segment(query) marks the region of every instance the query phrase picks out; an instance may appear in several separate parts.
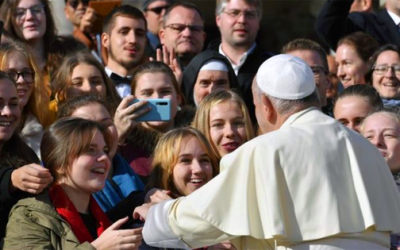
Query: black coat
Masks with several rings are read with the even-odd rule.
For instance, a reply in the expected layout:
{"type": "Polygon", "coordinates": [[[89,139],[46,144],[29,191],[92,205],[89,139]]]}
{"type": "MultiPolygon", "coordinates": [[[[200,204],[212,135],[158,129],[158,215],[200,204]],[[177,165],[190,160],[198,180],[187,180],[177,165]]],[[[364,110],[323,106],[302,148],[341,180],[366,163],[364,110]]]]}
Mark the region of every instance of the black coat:
{"type": "Polygon", "coordinates": [[[238,83],[237,78],[231,65],[227,58],[217,52],[210,50],[206,50],[195,56],[187,66],[183,73],[182,83],[181,87],[182,91],[185,96],[188,105],[195,106],[194,96],[194,86],[196,82],[198,74],[203,65],[207,62],[214,59],[223,62],[227,66],[228,70],[228,77],[231,90],[232,89],[240,92],[238,83]]]}
{"type": "Polygon", "coordinates": [[[342,37],[357,31],[366,32],[376,39],[379,44],[382,45],[390,43],[400,46],[400,36],[399,29],[393,21],[386,10],[375,13],[363,12],[359,12],[349,13],[350,7],[354,0],[328,0],[324,5],[320,12],[315,24],[315,28],[320,38],[326,42],[332,49],[336,50],[337,43],[342,37]]]}
{"type": "MultiPolygon", "coordinates": [[[[273,55],[272,53],[265,50],[258,45],[248,56],[245,62],[239,70],[237,77],[240,91],[248,109],[250,116],[252,120],[253,124],[257,124],[255,113],[255,107],[253,102],[253,98],[252,91],[251,87],[253,79],[262,63],[273,55]]],[[[209,49],[219,52],[219,46],[221,42],[220,40],[216,40],[209,44],[208,50],[209,49]]]]}
{"type": "Polygon", "coordinates": [[[41,164],[38,158],[32,149],[28,146],[15,134],[4,145],[2,150],[0,153],[0,240],[5,236],[5,230],[8,220],[8,216],[11,209],[20,199],[32,196],[34,195],[18,190],[17,190],[11,194],[9,188],[11,184],[11,175],[13,171],[19,167],[32,163],[41,164]]]}

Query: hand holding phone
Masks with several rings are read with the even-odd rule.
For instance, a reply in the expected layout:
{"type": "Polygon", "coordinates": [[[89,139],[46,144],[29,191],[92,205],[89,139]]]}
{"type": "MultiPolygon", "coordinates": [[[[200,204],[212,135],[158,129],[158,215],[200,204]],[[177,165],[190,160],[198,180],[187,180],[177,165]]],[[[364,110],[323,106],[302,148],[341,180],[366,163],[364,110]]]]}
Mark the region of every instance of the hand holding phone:
{"type": "MultiPolygon", "coordinates": [[[[150,111],[143,114],[135,119],[137,121],[169,121],[171,118],[171,100],[169,99],[147,99],[148,104],[144,107],[150,107],[150,111]]],[[[134,101],[130,103],[130,105],[138,102],[142,100],[139,99],[135,99],[134,101]]]]}

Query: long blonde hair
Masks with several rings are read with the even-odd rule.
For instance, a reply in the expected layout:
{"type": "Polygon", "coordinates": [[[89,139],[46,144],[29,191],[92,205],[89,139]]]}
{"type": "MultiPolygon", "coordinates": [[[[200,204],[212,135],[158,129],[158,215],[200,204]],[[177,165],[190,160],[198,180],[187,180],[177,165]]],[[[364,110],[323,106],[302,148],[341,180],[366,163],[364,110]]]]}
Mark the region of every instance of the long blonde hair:
{"type": "Polygon", "coordinates": [[[173,171],[174,167],[178,162],[179,155],[182,145],[183,138],[193,137],[197,138],[202,148],[206,153],[210,159],[213,171],[213,177],[218,174],[218,160],[205,136],[199,131],[193,128],[188,127],[186,128],[180,128],[174,129],[165,134],[159,141],[154,151],[154,157],[152,163],[152,171],[150,175],[148,186],[150,188],[158,188],[166,190],[170,190],[175,197],[183,196],[174,185],[173,178],[173,171]]]}
{"type": "Polygon", "coordinates": [[[238,106],[243,114],[245,126],[246,136],[246,141],[250,140],[254,138],[254,132],[253,127],[250,116],[247,109],[246,105],[240,96],[231,90],[218,90],[211,93],[205,97],[198,107],[193,121],[192,126],[197,129],[204,134],[212,146],[214,153],[218,156],[219,160],[222,157],[219,152],[211,137],[210,130],[210,114],[211,108],[221,103],[229,102],[234,104],[238,106]]]}

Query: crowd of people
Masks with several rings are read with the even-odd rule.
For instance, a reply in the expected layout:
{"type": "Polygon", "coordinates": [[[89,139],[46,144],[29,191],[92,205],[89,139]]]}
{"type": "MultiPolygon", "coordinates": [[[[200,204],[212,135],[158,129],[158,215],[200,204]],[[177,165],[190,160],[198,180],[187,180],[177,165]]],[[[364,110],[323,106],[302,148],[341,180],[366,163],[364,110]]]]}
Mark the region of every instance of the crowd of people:
{"type": "Polygon", "coordinates": [[[283,44],[281,51],[270,52],[256,40],[262,18],[263,0],[216,0],[215,20],[221,36],[205,47],[204,15],[195,4],[170,0],[143,0],[141,9],[123,4],[112,9],[98,27],[96,10],[85,0],[65,0],[65,15],[74,27],[71,36],[58,36],[50,2],[46,0],[4,0],[0,9],[0,19],[4,24],[0,49],[0,249],[182,249],[273,249],[280,250],[400,249],[400,6],[396,0],[387,0],[384,10],[374,13],[371,0],[326,0],[314,27],[326,45],[301,37],[283,44]],[[167,119],[156,117],[157,112],[166,112],[167,119]],[[158,110],[154,103],[167,105],[158,110]]]}

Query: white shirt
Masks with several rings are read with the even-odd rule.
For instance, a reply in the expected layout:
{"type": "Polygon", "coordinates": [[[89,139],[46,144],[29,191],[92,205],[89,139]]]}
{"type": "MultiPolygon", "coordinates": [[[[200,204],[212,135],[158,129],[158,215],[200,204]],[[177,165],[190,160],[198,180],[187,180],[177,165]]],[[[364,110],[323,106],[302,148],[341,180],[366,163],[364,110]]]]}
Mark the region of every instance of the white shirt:
{"type": "Polygon", "coordinates": [[[253,46],[251,46],[251,48],[242,55],[239,61],[239,64],[235,65],[233,61],[231,61],[229,57],[223,52],[222,47],[222,42],[219,47],[219,53],[226,57],[229,61],[230,62],[233,69],[236,75],[238,75],[238,72],[245,62],[249,54],[253,52],[256,46],[256,43],[253,44],[253,46]]]}
{"type": "MultiPolygon", "coordinates": [[[[131,88],[129,83],[122,83],[115,86],[117,91],[121,98],[123,98],[131,94],[131,88]]],[[[110,69],[107,67],[105,67],[105,71],[109,78],[112,73],[120,75],[114,72],[110,69]]],[[[125,76],[120,76],[123,77],[125,76]]]]}
{"type": "Polygon", "coordinates": [[[388,10],[387,11],[389,15],[392,19],[396,25],[397,27],[400,23],[400,17],[395,14],[392,12],[388,10]]]}

